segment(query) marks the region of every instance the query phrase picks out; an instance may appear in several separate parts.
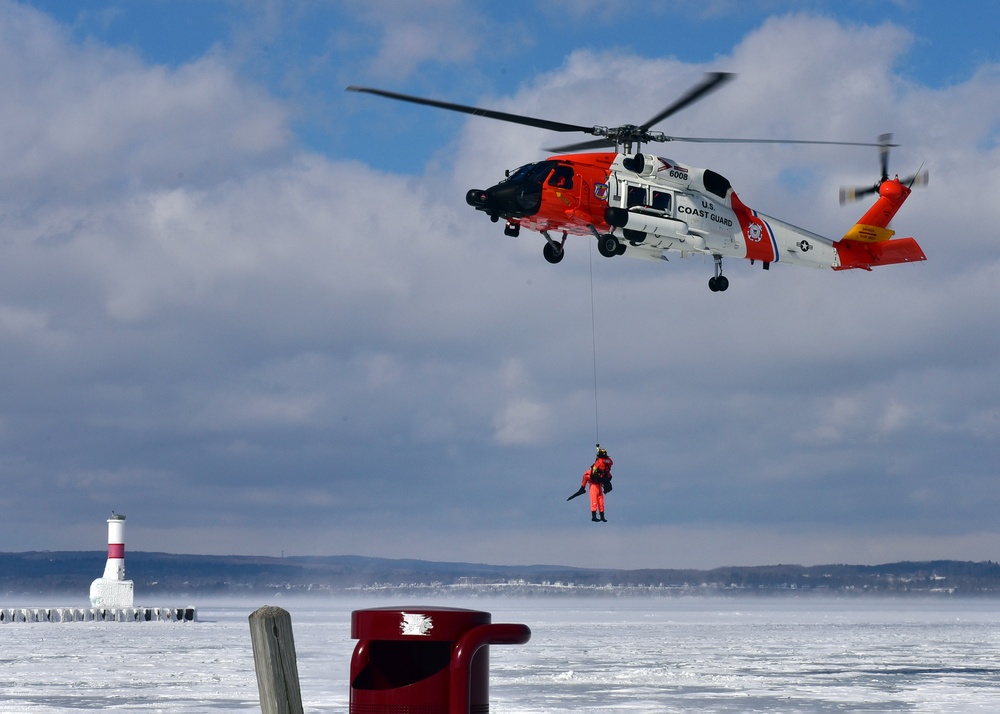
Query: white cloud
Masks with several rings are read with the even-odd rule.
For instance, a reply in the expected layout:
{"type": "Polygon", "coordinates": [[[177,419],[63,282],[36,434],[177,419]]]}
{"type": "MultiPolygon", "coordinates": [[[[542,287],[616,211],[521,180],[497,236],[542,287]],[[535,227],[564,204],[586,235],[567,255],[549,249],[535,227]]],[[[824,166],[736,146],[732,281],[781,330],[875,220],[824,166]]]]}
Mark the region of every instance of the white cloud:
{"type": "Polygon", "coordinates": [[[514,399],[504,407],[502,411],[495,419],[496,432],[495,439],[498,444],[506,446],[537,444],[544,443],[552,421],[552,416],[549,409],[543,404],[525,399],[514,399]]]}
{"type": "Polygon", "coordinates": [[[136,185],[157,186],[218,181],[239,167],[248,168],[285,148],[289,140],[287,109],[258,90],[240,83],[231,70],[211,55],[175,70],[142,64],[133,54],[92,44],[80,46],[70,43],[65,32],[35,11],[6,4],[0,30],[0,62],[9,69],[0,80],[0,92],[4,97],[0,115],[5,130],[0,138],[0,159],[5,167],[0,180],[6,200],[61,202],[136,185]]]}
{"type": "Polygon", "coordinates": [[[375,36],[376,53],[369,63],[369,71],[378,76],[390,77],[397,81],[409,78],[425,64],[471,63],[481,48],[480,38],[483,20],[473,7],[458,0],[432,0],[415,4],[403,4],[389,0],[366,0],[357,4],[358,10],[375,36]]]}

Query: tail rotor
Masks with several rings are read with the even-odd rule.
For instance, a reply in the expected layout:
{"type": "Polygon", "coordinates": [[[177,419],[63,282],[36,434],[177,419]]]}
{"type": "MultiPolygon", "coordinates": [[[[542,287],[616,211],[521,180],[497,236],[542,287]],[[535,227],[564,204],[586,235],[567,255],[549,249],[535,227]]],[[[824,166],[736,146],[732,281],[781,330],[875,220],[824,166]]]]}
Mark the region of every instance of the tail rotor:
{"type": "MultiPolygon", "coordinates": [[[[852,202],[871,194],[877,194],[884,182],[889,180],[888,163],[890,148],[899,145],[892,143],[892,134],[886,133],[878,137],[879,156],[881,172],[880,178],[873,186],[859,187],[840,187],[839,200],[841,205],[852,202]]],[[[900,183],[905,185],[909,188],[927,185],[929,178],[928,170],[922,168],[914,174],[903,179],[896,178],[900,183]]]]}
{"type": "Polygon", "coordinates": [[[906,184],[909,188],[920,187],[928,185],[929,179],[929,173],[927,169],[923,169],[922,166],[915,174],[900,182],[906,184]]]}

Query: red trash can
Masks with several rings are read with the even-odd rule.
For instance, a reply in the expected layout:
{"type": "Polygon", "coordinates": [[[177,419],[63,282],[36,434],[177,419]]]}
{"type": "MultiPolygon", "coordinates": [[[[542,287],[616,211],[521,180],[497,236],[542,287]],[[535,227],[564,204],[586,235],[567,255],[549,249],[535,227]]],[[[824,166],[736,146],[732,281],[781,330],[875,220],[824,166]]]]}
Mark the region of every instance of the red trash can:
{"type": "Polygon", "coordinates": [[[359,641],[353,653],[351,667],[350,714],[487,714],[489,710],[488,679],[489,675],[488,644],[523,644],[530,639],[530,628],[521,624],[491,624],[491,613],[458,608],[410,607],[406,608],[376,608],[352,611],[351,636],[359,641]]]}

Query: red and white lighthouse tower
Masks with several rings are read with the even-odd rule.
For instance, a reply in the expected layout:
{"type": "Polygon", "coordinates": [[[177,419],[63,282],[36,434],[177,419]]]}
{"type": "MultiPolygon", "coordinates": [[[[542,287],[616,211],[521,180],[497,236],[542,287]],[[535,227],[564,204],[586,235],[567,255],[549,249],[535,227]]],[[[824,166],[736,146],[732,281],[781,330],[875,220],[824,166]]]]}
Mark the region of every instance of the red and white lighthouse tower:
{"type": "Polygon", "coordinates": [[[90,599],[93,607],[125,608],[133,606],[134,597],[133,582],[125,579],[124,550],[124,524],[126,516],[113,512],[108,521],[108,555],[104,575],[92,582],[90,590],[90,599]]]}
{"type": "Polygon", "coordinates": [[[124,531],[125,515],[116,514],[113,510],[112,516],[108,521],[108,556],[103,579],[125,581],[124,550],[124,531]]]}

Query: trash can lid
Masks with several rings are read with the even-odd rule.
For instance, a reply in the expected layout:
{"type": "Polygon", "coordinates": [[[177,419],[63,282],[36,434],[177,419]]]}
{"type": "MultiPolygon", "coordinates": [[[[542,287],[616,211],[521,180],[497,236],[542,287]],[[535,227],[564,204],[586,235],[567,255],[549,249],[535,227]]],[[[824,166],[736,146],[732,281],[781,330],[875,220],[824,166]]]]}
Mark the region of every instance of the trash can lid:
{"type": "Polygon", "coordinates": [[[351,621],[351,638],[363,640],[411,640],[456,641],[467,632],[477,626],[491,623],[491,614],[487,612],[457,608],[414,606],[376,608],[353,611],[351,621]]]}

